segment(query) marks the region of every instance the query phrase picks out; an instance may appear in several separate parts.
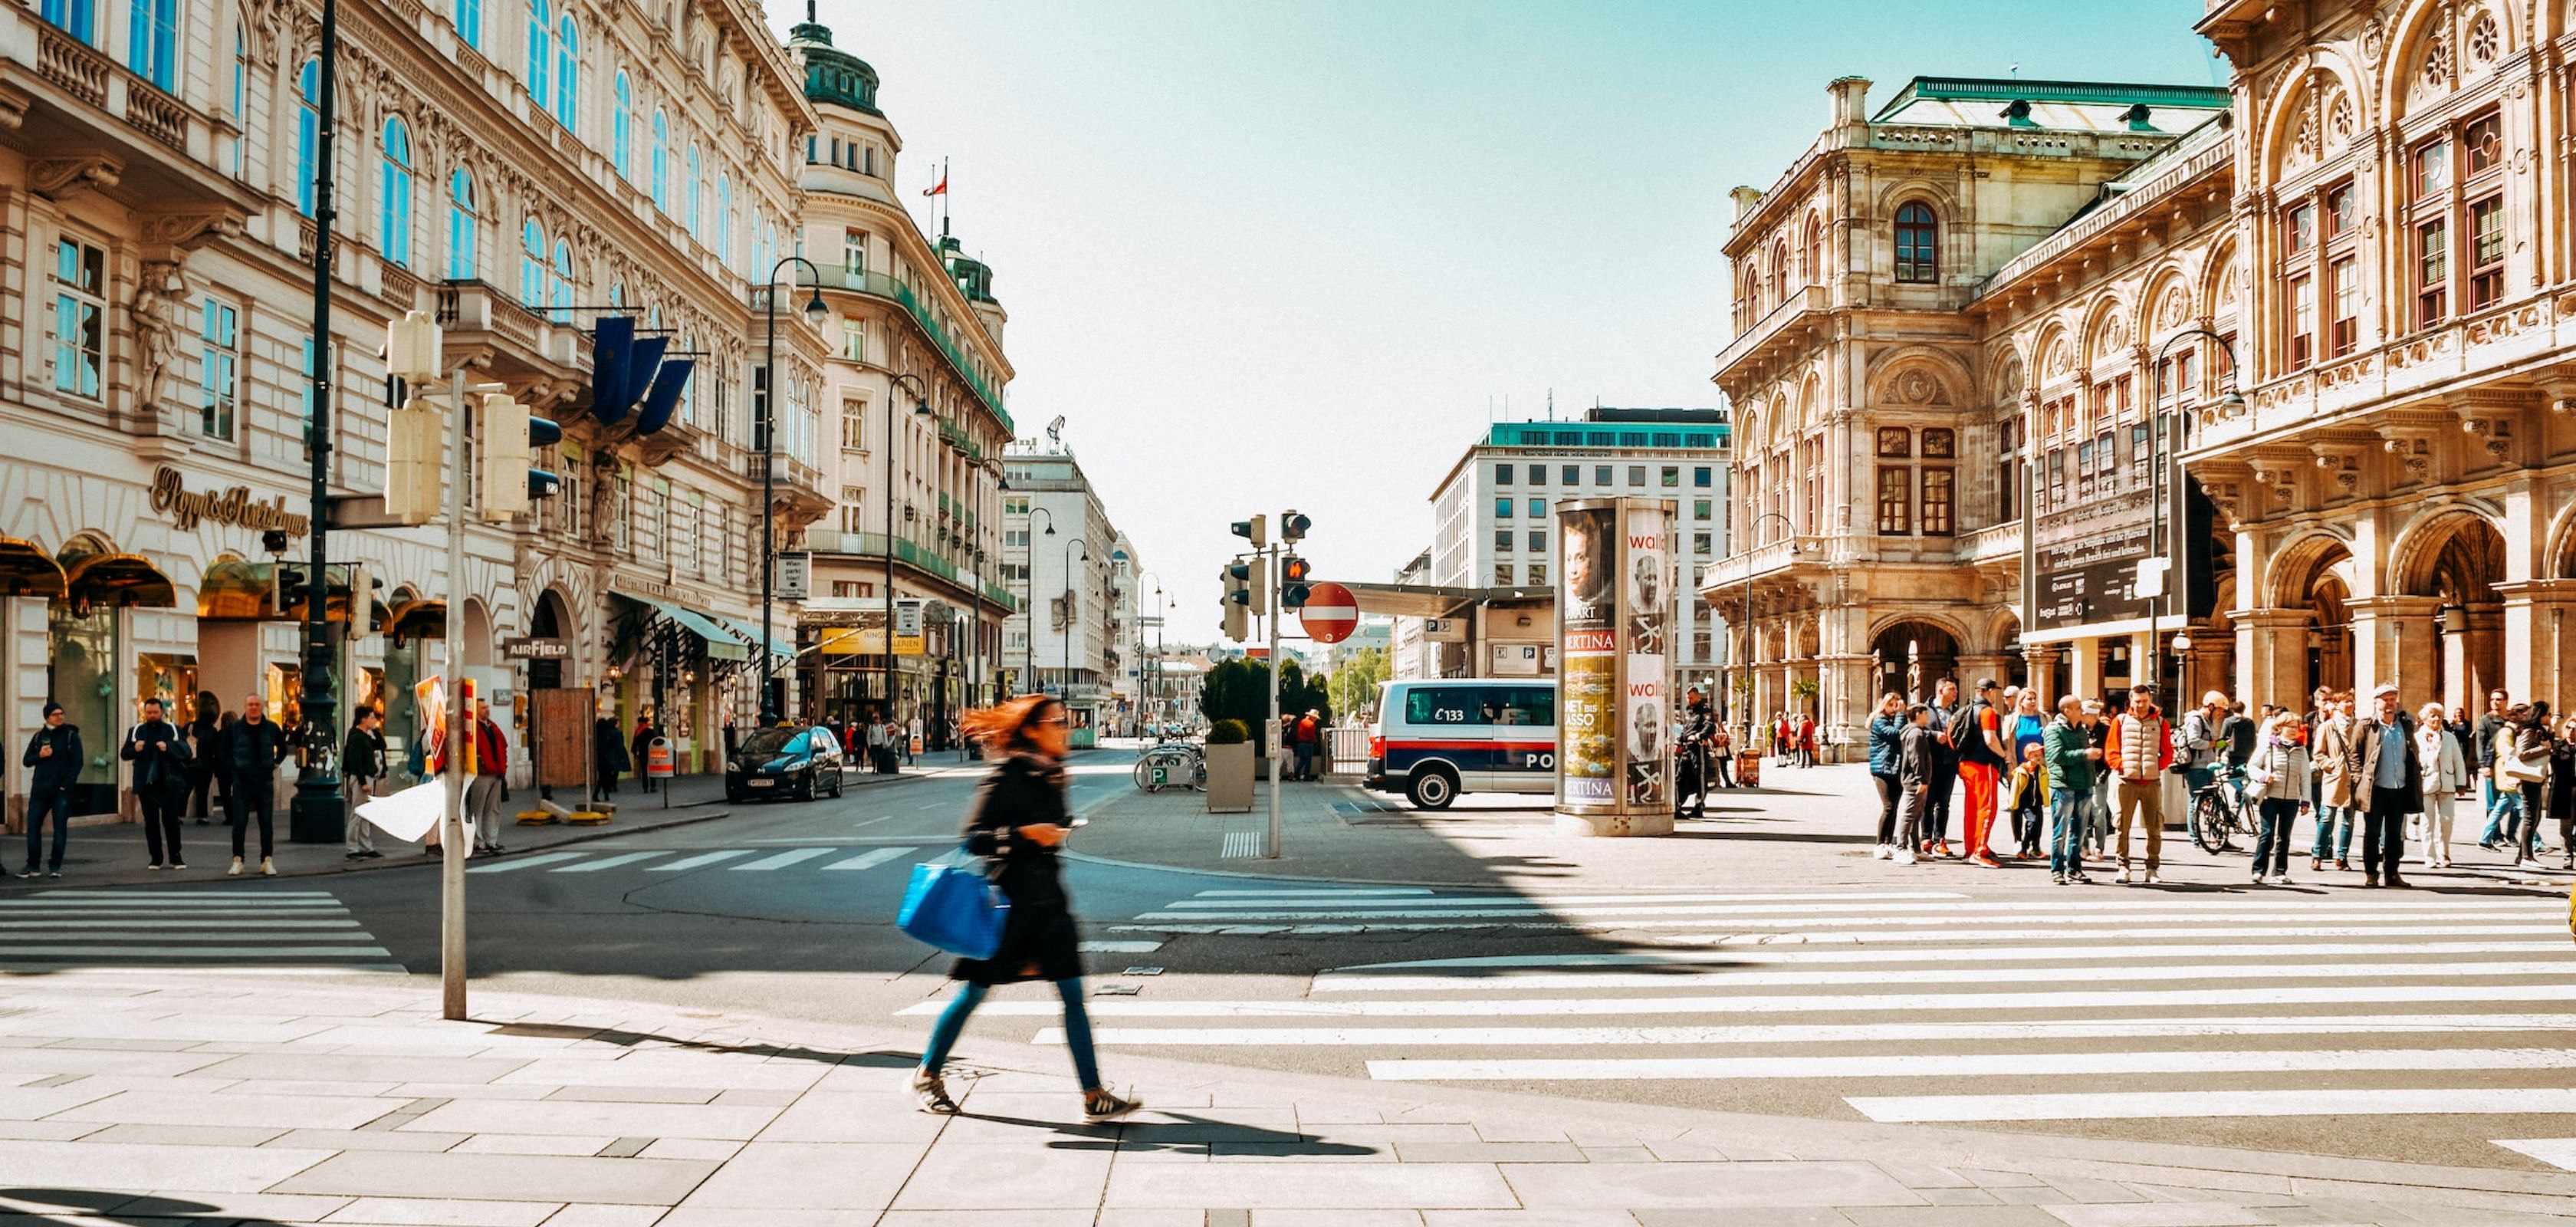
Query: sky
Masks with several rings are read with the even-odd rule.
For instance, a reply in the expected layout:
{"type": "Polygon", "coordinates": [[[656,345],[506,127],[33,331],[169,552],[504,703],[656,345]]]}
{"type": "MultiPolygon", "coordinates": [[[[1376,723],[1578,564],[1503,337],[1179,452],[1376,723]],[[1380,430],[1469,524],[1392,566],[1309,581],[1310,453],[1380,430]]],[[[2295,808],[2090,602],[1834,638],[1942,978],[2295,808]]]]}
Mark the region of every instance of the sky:
{"type": "MultiPolygon", "coordinates": [[[[994,270],[1014,375],[1005,400],[1024,438],[1061,414],[1065,438],[1141,559],[1145,607],[1157,580],[1173,607],[1170,642],[1214,640],[1231,521],[1295,507],[1315,521],[1304,551],[1321,578],[1381,581],[1432,541],[1432,490],[1491,421],[1575,415],[1585,406],[1714,406],[1713,355],[1726,342],[1728,190],[1770,184],[1825,126],[1828,80],[1868,76],[1873,110],[1916,74],[2223,84],[2223,67],[2191,31],[2195,0],[1984,0],[1980,3],[1327,0],[1173,3],[1162,0],[819,0],[818,17],[882,77],[878,102],[902,137],[897,190],[935,237],[928,187],[948,160],[953,233],[994,270]]],[[[771,15],[783,24],[802,16],[798,0],[780,0],[771,15]]]]}

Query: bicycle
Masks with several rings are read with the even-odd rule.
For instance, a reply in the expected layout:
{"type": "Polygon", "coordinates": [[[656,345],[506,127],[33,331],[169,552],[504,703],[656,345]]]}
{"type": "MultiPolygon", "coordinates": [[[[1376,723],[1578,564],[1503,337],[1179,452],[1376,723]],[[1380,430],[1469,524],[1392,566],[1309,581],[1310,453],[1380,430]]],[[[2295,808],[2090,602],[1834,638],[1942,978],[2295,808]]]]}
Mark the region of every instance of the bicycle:
{"type": "Polygon", "coordinates": [[[1141,753],[1133,770],[1134,784],[1142,791],[1153,794],[1167,787],[1185,786],[1203,792],[1206,786],[1206,770],[1204,750],[1194,741],[1162,741],[1141,753]]]}
{"type": "Polygon", "coordinates": [[[2250,837],[2257,833],[2257,803],[2244,795],[2248,780],[2245,767],[2222,761],[2216,767],[2213,781],[2193,794],[2187,824],[2193,843],[2206,853],[2215,856],[2230,850],[2233,836],[2240,833],[2250,837]]]}

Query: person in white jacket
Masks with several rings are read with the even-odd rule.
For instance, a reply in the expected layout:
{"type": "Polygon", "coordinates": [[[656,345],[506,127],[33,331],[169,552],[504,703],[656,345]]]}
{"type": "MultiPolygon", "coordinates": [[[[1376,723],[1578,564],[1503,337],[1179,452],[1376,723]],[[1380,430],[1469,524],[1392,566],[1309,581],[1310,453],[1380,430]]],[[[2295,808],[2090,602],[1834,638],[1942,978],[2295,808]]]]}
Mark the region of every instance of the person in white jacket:
{"type": "Polygon", "coordinates": [[[2443,724],[2439,703],[2428,703],[2420,713],[2416,731],[2424,795],[2421,822],[2427,866],[2439,869],[2452,864],[2448,848],[2452,831],[2454,793],[2467,785],[2470,778],[2463,749],[2443,724]]]}

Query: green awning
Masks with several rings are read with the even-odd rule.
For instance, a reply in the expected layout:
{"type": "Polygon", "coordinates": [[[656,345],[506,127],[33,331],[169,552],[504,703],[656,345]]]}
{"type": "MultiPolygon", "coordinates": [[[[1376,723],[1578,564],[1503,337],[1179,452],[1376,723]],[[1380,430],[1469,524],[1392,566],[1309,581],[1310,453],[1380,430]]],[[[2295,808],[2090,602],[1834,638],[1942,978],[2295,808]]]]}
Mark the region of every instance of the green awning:
{"type": "MultiPolygon", "coordinates": [[[[759,628],[755,623],[723,615],[713,615],[735,632],[745,645],[756,645],[761,638],[759,628]]],[[[792,660],[797,654],[792,642],[779,639],[773,634],[770,639],[770,651],[773,656],[792,660]]]]}
{"type": "Polygon", "coordinates": [[[654,610],[674,623],[695,634],[704,641],[708,657],[721,660],[742,660],[749,658],[750,652],[745,640],[719,626],[712,615],[671,602],[624,592],[614,592],[617,596],[654,610]]]}

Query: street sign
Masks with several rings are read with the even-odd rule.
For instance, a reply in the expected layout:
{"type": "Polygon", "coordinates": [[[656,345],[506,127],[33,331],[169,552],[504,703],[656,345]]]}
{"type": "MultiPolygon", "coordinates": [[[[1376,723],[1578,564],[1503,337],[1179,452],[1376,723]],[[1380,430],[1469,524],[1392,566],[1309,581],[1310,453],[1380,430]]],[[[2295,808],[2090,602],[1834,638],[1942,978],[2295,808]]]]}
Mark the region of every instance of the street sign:
{"type": "Polygon", "coordinates": [[[1424,618],[1422,622],[1422,639],[1427,642],[1465,642],[1465,620],[1460,618],[1424,618]]]}
{"type": "Polygon", "coordinates": [[[926,654],[924,601],[917,598],[898,598],[894,603],[894,617],[893,654],[918,656],[926,654]]]}
{"type": "Polygon", "coordinates": [[[789,551],[776,554],[775,598],[780,600],[800,601],[810,598],[811,553],[804,551],[789,551]]]}
{"type": "Polygon", "coordinates": [[[1318,643],[1331,644],[1342,642],[1357,628],[1359,615],[1355,594],[1345,586],[1329,581],[1312,585],[1306,603],[1299,611],[1302,625],[1309,637],[1318,643]]]}
{"type": "Polygon", "coordinates": [[[561,638],[540,638],[523,636],[506,638],[503,644],[505,658],[516,660],[567,660],[572,653],[569,641],[561,638]]]}

